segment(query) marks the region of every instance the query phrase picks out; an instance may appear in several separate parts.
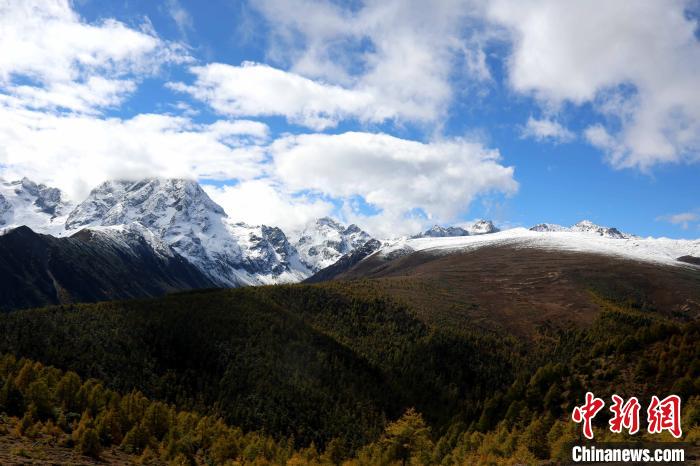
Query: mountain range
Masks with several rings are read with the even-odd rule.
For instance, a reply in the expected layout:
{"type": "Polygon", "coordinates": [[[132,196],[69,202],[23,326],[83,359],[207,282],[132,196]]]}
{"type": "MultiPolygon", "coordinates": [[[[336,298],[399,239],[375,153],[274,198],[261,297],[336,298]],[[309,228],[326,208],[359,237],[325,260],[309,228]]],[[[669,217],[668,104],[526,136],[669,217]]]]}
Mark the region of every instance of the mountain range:
{"type": "MultiPolygon", "coordinates": [[[[509,442],[543,460],[568,455],[577,432],[567,416],[589,389],[607,399],[611,393],[634,393],[647,398],[654,393],[677,393],[688,401],[683,419],[691,437],[698,434],[700,327],[700,241],[642,238],[584,220],[570,227],[548,224],[497,231],[492,222],[434,227],[418,235],[378,240],[354,225],[347,226],[329,218],[317,219],[298,232],[236,222],[193,181],[151,179],[102,183],[77,205],[66,201],[61,191],[26,180],[1,184],[0,301],[0,311],[0,355],[4,381],[0,397],[18,428],[33,416],[34,400],[40,398],[44,381],[51,399],[62,400],[69,385],[75,393],[66,405],[47,406],[48,420],[36,419],[36,426],[60,425],[59,437],[72,440],[76,422],[107,426],[105,419],[119,419],[112,408],[141,410],[130,423],[107,431],[106,447],[145,455],[153,441],[138,432],[160,432],[158,452],[206,458],[181,431],[183,420],[203,436],[225,424],[239,428],[242,435],[261,430],[289,450],[303,448],[304,459],[319,447],[338,465],[344,457],[361,457],[365,464],[382,464],[387,434],[404,425],[405,413],[419,413],[436,442],[427,449],[435,460],[419,464],[480,464],[482,448],[499,448],[509,442]],[[95,402],[97,411],[90,412],[88,402],[116,398],[96,395],[96,386],[119,391],[128,400],[143,397],[219,420],[209,428],[182,415],[158,416],[157,406],[144,411],[139,403],[95,402]],[[68,383],[76,374],[59,378],[57,369],[75,372],[85,383],[68,383]],[[53,366],[39,377],[36,362],[53,366]],[[170,419],[170,428],[161,427],[157,419],[170,419]],[[238,286],[277,283],[273,286],[238,286]]],[[[225,458],[254,458],[271,443],[235,451],[218,447],[238,444],[229,437],[219,443],[206,441],[225,458]]],[[[34,449],[37,426],[23,434],[34,449]]],[[[208,464],[224,464],[208,457],[208,464]]]]}
{"type": "Polygon", "coordinates": [[[67,200],[60,190],[25,179],[12,182],[0,181],[0,233],[3,284],[0,310],[69,302],[150,296],[194,288],[276,284],[331,279],[368,260],[384,262],[419,251],[446,251],[470,249],[499,244],[516,244],[523,247],[575,250],[694,266],[700,254],[697,241],[643,239],[586,221],[567,227],[551,224],[539,224],[528,230],[520,228],[501,231],[488,219],[458,226],[435,226],[415,236],[378,240],[354,224],[344,225],[328,217],[317,219],[299,231],[287,233],[275,226],[251,225],[235,221],[193,180],[149,178],[137,181],[112,180],[95,187],[82,202],[75,204],[67,200]],[[123,287],[124,277],[137,278],[139,286],[123,287]]]}

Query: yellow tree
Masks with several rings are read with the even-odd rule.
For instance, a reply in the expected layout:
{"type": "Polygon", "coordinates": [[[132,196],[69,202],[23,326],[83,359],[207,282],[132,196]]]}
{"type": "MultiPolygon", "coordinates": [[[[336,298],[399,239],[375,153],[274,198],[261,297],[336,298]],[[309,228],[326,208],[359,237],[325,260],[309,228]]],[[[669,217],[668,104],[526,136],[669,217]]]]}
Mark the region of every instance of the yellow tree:
{"type": "Polygon", "coordinates": [[[400,461],[403,466],[405,466],[409,461],[420,464],[424,464],[428,463],[432,452],[433,444],[430,438],[430,429],[426,424],[421,414],[411,407],[404,414],[401,418],[387,426],[383,435],[380,440],[380,444],[386,455],[386,459],[390,462],[400,461]]]}

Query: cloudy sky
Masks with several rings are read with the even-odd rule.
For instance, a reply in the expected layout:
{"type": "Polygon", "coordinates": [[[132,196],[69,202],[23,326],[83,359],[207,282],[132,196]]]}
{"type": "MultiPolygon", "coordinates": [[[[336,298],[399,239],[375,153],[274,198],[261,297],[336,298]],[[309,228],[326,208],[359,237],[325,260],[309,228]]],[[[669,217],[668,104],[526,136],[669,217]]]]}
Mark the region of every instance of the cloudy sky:
{"type": "Polygon", "coordinates": [[[24,176],[59,187],[77,201],[104,179],[170,176],[197,178],[235,220],[294,228],[322,214],[356,222],[378,235],[413,232],[430,224],[452,224],[483,217],[507,226],[549,222],[569,224],[585,218],[642,235],[700,237],[700,1],[552,0],[334,1],[316,0],[169,0],[160,2],[76,0],[0,0],[0,177],[8,180],[24,176]]]}

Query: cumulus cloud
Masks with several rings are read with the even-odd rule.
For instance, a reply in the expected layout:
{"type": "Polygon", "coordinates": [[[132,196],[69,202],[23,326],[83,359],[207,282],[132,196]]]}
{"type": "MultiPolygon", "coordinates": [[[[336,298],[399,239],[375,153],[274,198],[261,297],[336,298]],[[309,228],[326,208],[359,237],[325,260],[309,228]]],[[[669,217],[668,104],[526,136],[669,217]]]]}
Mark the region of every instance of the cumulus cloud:
{"type": "Polygon", "coordinates": [[[288,234],[293,234],[301,229],[313,220],[330,215],[334,209],[334,205],[326,200],[303,194],[296,194],[288,192],[268,178],[249,180],[233,185],[218,186],[204,185],[205,190],[215,202],[221,205],[232,219],[254,225],[263,224],[280,227],[288,234]]]}
{"type": "Polygon", "coordinates": [[[162,41],[151,31],[133,29],[113,19],[107,19],[98,24],[87,24],[75,13],[67,0],[7,0],[0,5],[0,89],[33,107],[62,108],[75,111],[89,111],[97,107],[116,105],[134,90],[138,75],[155,72],[162,63],[188,61],[180,46],[162,41]]]}
{"type": "MultiPolygon", "coordinates": [[[[272,159],[271,173],[291,191],[309,190],[346,201],[348,216],[354,215],[356,219],[367,216],[357,209],[352,208],[352,199],[358,197],[379,211],[375,224],[377,229],[386,229],[389,223],[394,224],[394,233],[403,226],[409,226],[402,220],[410,220],[411,225],[428,222],[444,222],[452,220],[466,209],[476,196],[492,192],[511,194],[517,191],[518,185],[514,178],[514,168],[501,165],[499,151],[487,149],[479,143],[458,139],[426,143],[401,139],[385,134],[348,132],[337,135],[314,134],[285,136],[273,142],[269,149],[272,159]],[[416,218],[416,211],[421,211],[421,219],[416,218]]],[[[367,217],[361,224],[369,224],[367,217]]]]}
{"type": "Polygon", "coordinates": [[[509,83],[517,91],[535,96],[546,108],[559,107],[564,101],[579,104],[590,103],[603,115],[605,125],[592,126],[586,133],[587,139],[607,152],[612,166],[620,168],[633,167],[645,170],[659,163],[697,161],[700,150],[700,95],[697,91],[697,77],[700,73],[700,43],[695,34],[698,24],[685,13],[688,3],[681,0],[663,2],[648,0],[633,2],[598,0],[582,2],[498,0],[489,3],[487,17],[508,30],[513,44],[509,65],[509,83]]]}
{"type": "Polygon", "coordinates": [[[679,226],[686,231],[692,223],[700,222],[700,215],[695,212],[685,212],[681,213],[657,217],[657,221],[664,221],[679,226]]]}
{"type": "Polygon", "coordinates": [[[371,92],[345,89],[339,86],[320,83],[293,73],[283,71],[266,65],[248,62],[240,66],[234,66],[218,63],[192,67],[191,71],[197,76],[194,84],[170,83],[170,87],[176,90],[189,93],[196,98],[207,103],[220,114],[234,116],[283,116],[293,122],[318,130],[334,126],[342,119],[353,117],[366,121],[379,122],[396,115],[396,111],[382,106],[371,92]]]}
{"type": "Polygon", "coordinates": [[[556,121],[549,119],[536,119],[532,117],[529,117],[526,125],[523,129],[522,136],[526,138],[532,138],[539,141],[548,141],[558,143],[562,143],[569,142],[575,139],[575,134],[556,121]]]}
{"type": "Polygon", "coordinates": [[[187,177],[224,180],[229,179],[249,179],[261,174],[264,149],[250,141],[263,141],[268,129],[258,122],[219,122],[207,125],[194,123],[188,118],[154,114],[141,114],[129,119],[99,118],[88,115],[60,115],[0,105],[0,164],[3,168],[3,177],[11,179],[24,176],[64,189],[71,198],[80,199],[94,186],[107,179],[138,179],[146,176],[187,177]]]}
{"type": "Polygon", "coordinates": [[[215,64],[191,68],[196,77],[194,84],[172,83],[173,88],[187,92],[208,103],[222,115],[280,115],[295,123],[319,130],[334,126],[342,119],[354,118],[362,122],[382,122],[388,120],[439,125],[447,113],[453,92],[450,80],[452,72],[466,73],[476,81],[489,80],[490,74],[483,49],[469,44],[485,41],[486,30],[477,26],[471,0],[432,3],[419,1],[397,1],[367,2],[357,8],[343,7],[329,1],[305,0],[288,1],[265,0],[251,3],[267,20],[270,31],[268,57],[277,67],[248,63],[238,66],[215,64]]]}

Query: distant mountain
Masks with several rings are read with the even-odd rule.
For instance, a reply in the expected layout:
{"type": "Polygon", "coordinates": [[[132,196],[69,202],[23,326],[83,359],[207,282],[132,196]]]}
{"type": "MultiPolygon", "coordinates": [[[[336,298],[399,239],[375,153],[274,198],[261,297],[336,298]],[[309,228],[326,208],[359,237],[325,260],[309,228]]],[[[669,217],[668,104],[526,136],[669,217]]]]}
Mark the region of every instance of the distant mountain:
{"type": "Polygon", "coordinates": [[[308,283],[315,283],[325,281],[330,279],[349,270],[354,266],[381,248],[381,242],[375,239],[371,239],[362,246],[344,255],[333,264],[319,271],[304,281],[308,283]]]}
{"type": "Polygon", "coordinates": [[[36,233],[26,226],[18,227],[0,236],[0,311],[56,304],[154,296],[187,289],[214,287],[215,283],[138,223],[125,226],[96,228],[83,230],[69,237],[60,238],[36,233]]]}
{"type": "Polygon", "coordinates": [[[310,271],[300,260],[280,229],[263,226],[251,226],[241,223],[233,223],[221,207],[209,198],[197,182],[191,180],[149,178],[137,182],[125,181],[108,181],[94,189],[85,201],[81,202],[66,220],[66,229],[73,230],[88,227],[118,225],[136,222],[146,227],[202,271],[213,281],[223,286],[233,286],[293,282],[299,281],[309,275],[310,271]]]}
{"type": "Polygon", "coordinates": [[[566,227],[556,224],[544,223],[540,223],[530,228],[531,231],[542,232],[557,232],[570,231],[570,229],[566,227]]]}
{"type": "Polygon", "coordinates": [[[468,236],[470,232],[460,227],[444,227],[436,225],[423,232],[413,236],[413,238],[440,237],[447,237],[468,236]]]}
{"type": "Polygon", "coordinates": [[[60,190],[33,182],[25,177],[21,180],[10,182],[0,180],[0,231],[24,225],[29,226],[36,231],[58,235],[63,233],[65,221],[73,206],[65,200],[60,190]]]}
{"type": "Polygon", "coordinates": [[[409,303],[425,319],[456,327],[497,320],[499,325],[490,328],[506,327],[515,332],[530,333],[536,326],[548,322],[572,322],[583,324],[589,323],[600,307],[591,296],[592,291],[604,296],[618,295],[621,301],[642,308],[648,307],[689,319],[700,317],[700,241],[641,238],[620,239],[611,234],[601,235],[598,229],[561,233],[543,233],[519,228],[486,235],[411,239],[387,241],[378,249],[353,262],[349,255],[311,277],[306,282],[371,280],[373,289],[381,289],[403,302],[409,303]]]}
{"type": "Polygon", "coordinates": [[[470,235],[477,235],[495,233],[500,231],[493,223],[491,220],[478,220],[467,226],[466,228],[470,235]]]}
{"type": "MultiPolygon", "coordinates": [[[[26,226],[35,232],[51,234],[55,237],[74,236],[80,232],[98,232],[101,237],[110,237],[127,249],[132,243],[124,244],[121,235],[128,230],[132,238],[141,235],[142,242],[158,241],[180,260],[186,261],[207,277],[206,286],[236,286],[299,282],[365,244],[371,237],[356,225],[345,226],[329,218],[323,218],[311,223],[291,241],[279,227],[261,225],[255,226],[233,221],[221,206],[212,201],[197,182],[191,180],[149,178],[137,181],[115,180],[104,182],[91,191],[87,198],[76,205],[67,202],[60,190],[25,180],[0,183],[0,234],[9,232],[20,226],[26,226]]],[[[15,251],[14,259],[20,260],[21,251],[15,251]]]]}
{"type": "Polygon", "coordinates": [[[565,227],[555,224],[541,223],[530,228],[531,231],[544,232],[575,232],[586,233],[614,239],[627,239],[633,237],[633,235],[621,232],[617,228],[611,227],[599,226],[588,220],[583,220],[570,227],[565,227]]]}
{"type": "Polygon", "coordinates": [[[446,227],[435,225],[429,229],[412,237],[413,238],[429,238],[452,237],[456,237],[494,233],[500,231],[490,220],[478,220],[462,227],[458,226],[450,226],[446,227]]]}
{"type": "Polygon", "coordinates": [[[316,272],[333,264],[344,255],[350,253],[372,239],[370,235],[354,224],[345,226],[330,218],[324,217],[314,221],[301,231],[294,245],[299,254],[301,260],[312,272],[316,272]]]}
{"type": "MultiPolygon", "coordinates": [[[[642,241],[613,227],[600,226],[586,220],[569,227],[551,224],[534,225],[527,236],[524,229],[501,231],[488,219],[458,226],[435,226],[409,239],[379,243],[354,223],[347,226],[327,217],[317,219],[289,237],[278,227],[237,222],[210,198],[197,182],[191,180],[149,178],[137,181],[107,181],[93,189],[85,200],[76,205],[69,203],[60,190],[24,179],[12,182],[0,182],[0,236],[24,224],[36,232],[75,239],[85,235],[96,235],[104,240],[91,243],[94,248],[119,243],[123,253],[133,246],[134,251],[144,251],[141,245],[146,244],[196,268],[207,280],[183,281],[185,290],[202,281],[207,286],[238,286],[300,282],[314,275],[312,281],[325,280],[359,266],[370,256],[391,260],[410,255],[420,249],[472,248],[490,245],[492,241],[518,243],[525,247],[549,247],[616,255],[641,255],[642,260],[656,260],[657,256],[676,264],[681,263],[691,266],[700,254],[695,250],[663,249],[667,243],[642,241]],[[125,242],[123,236],[128,230],[130,241],[125,242]],[[629,244],[616,241],[636,239],[629,244]],[[545,233],[566,233],[566,235],[551,235],[545,233]]],[[[23,253],[32,264],[32,251],[20,249],[11,253],[12,260],[20,261],[23,253]]],[[[5,267],[4,277],[30,271],[19,268],[14,272],[5,267]]],[[[96,292],[96,295],[113,296],[113,292],[96,292]]],[[[160,292],[149,290],[144,295],[160,292]]]]}

